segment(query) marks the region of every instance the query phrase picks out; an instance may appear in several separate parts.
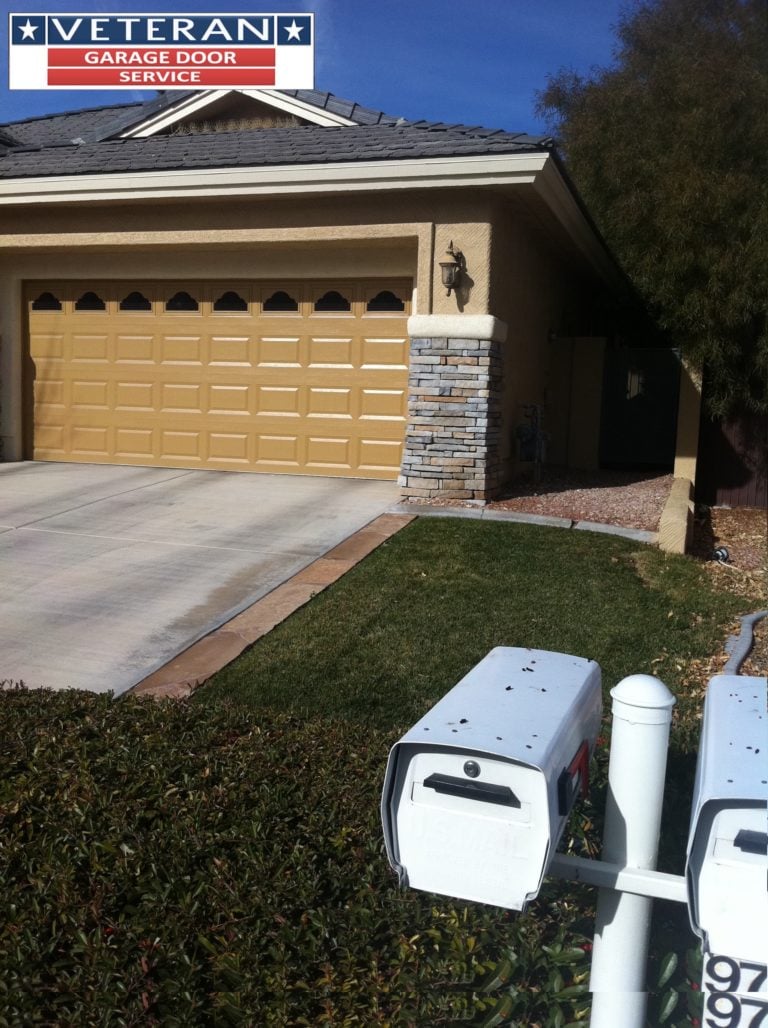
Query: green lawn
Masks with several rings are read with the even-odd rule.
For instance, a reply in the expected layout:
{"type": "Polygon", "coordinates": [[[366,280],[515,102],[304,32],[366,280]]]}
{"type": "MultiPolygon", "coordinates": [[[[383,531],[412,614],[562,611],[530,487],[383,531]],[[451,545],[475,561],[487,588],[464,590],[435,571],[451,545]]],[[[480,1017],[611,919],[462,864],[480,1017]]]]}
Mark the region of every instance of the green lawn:
{"type": "MultiPolygon", "coordinates": [[[[336,584],[276,628],[199,692],[195,701],[204,704],[221,697],[250,706],[346,717],[398,730],[405,729],[493,647],[501,645],[549,649],[595,659],[601,665],[606,692],[628,673],[656,673],[675,692],[691,658],[705,658],[721,650],[725,629],[745,608],[746,600],[713,590],[700,564],[613,536],[508,523],[422,518],[404,529],[336,584]]],[[[677,746],[689,749],[699,702],[681,699],[677,713],[677,746]]]]}

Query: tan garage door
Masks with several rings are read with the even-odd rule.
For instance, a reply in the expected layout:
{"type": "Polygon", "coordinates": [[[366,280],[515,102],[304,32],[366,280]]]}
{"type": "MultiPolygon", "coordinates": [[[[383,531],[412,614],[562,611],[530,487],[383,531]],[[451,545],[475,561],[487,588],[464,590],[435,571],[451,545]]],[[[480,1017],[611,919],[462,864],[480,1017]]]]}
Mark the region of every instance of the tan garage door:
{"type": "Polygon", "coordinates": [[[408,281],[329,282],[29,282],[25,293],[29,324],[28,397],[28,452],[33,459],[292,473],[391,479],[399,473],[406,418],[408,363],[407,320],[411,287],[408,281]]]}

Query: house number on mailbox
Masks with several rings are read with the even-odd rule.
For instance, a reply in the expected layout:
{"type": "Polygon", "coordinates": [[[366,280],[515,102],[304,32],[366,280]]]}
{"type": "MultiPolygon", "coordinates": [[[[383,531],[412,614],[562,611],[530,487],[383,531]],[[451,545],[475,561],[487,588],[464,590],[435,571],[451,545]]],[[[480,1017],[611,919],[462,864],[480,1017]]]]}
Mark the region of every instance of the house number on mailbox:
{"type": "Polygon", "coordinates": [[[706,1028],[768,1028],[768,999],[765,995],[765,987],[768,970],[764,964],[741,960],[735,960],[727,956],[709,955],[706,961],[703,981],[705,1001],[706,1028]]]}

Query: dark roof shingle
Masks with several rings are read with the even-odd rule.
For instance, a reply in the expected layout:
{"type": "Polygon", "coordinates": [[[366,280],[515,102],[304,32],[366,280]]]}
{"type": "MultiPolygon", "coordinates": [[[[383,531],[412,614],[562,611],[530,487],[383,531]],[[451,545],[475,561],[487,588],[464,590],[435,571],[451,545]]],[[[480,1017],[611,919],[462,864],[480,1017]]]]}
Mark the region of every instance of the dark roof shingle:
{"type": "Polygon", "coordinates": [[[117,117],[125,117],[126,111],[139,112],[145,105],[136,103],[93,108],[53,115],[37,117],[15,122],[10,122],[0,127],[10,132],[22,145],[38,147],[54,146],[69,143],[78,138],[89,139],[100,138],[101,134],[114,124],[117,117]]]}
{"type": "Polygon", "coordinates": [[[0,161],[0,177],[5,179],[134,171],[154,171],[202,168],[264,166],[380,160],[420,159],[504,153],[541,152],[551,148],[550,139],[503,133],[483,138],[454,128],[437,131],[410,125],[394,126],[380,125],[326,128],[318,126],[191,135],[155,136],[34,149],[11,150],[0,161]]]}
{"type": "Polygon", "coordinates": [[[345,116],[357,123],[352,126],[306,126],[114,139],[116,134],[175,103],[189,94],[163,94],[144,103],[113,105],[0,125],[0,175],[2,179],[190,169],[435,158],[500,153],[541,152],[553,148],[549,138],[482,128],[422,121],[410,122],[316,90],[285,91],[305,103],[345,116]]]}

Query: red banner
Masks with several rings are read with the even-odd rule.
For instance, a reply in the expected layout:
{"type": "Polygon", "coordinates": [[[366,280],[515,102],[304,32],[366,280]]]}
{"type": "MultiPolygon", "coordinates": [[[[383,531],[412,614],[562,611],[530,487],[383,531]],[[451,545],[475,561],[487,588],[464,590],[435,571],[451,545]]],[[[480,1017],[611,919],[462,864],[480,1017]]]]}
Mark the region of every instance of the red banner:
{"type": "Polygon", "coordinates": [[[87,68],[94,67],[217,67],[275,67],[275,48],[167,48],[81,48],[48,48],[48,68],[61,67],[87,68]]]}

